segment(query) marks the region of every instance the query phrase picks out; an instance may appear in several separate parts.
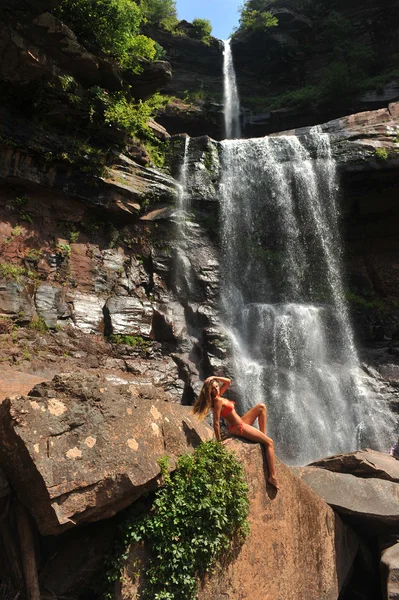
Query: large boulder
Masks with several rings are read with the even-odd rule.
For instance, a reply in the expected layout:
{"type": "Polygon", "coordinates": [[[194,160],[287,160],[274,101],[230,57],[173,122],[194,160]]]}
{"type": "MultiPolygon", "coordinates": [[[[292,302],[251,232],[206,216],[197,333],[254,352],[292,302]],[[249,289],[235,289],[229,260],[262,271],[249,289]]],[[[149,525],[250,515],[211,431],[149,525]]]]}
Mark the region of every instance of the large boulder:
{"type": "Polygon", "coordinates": [[[368,532],[374,534],[386,534],[393,531],[399,531],[399,483],[385,479],[356,476],[356,467],[354,470],[355,474],[329,471],[325,468],[311,466],[307,467],[294,467],[293,472],[297,475],[342,516],[343,516],[353,524],[362,527],[366,526],[368,532]]]}
{"type": "Polygon", "coordinates": [[[325,458],[321,460],[313,462],[310,466],[320,467],[330,471],[341,473],[347,473],[359,477],[384,479],[399,483],[399,461],[389,455],[369,449],[358,451],[351,453],[337,455],[325,458]]]}
{"type": "Polygon", "coordinates": [[[34,517],[42,535],[53,535],[80,524],[110,517],[145,493],[158,487],[160,470],[157,460],[167,454],[174,461],[177,457],[212,436],[212,430],[207,425],[199,423],[190,413],[190,408],[164,401],[167,396],[158,390],[155,398],[150,400],[144,398],[139,386],[115,385],[98,377],[71,374],[56,377],[50,382],[39,384],[26,396],[7,398],[0,407],[0,435],[2,440],[0,460],[13,488],[34,517]]]}
{"type": "MultiPolygon", "coordinates": [[[[347,579],[358,548],[357,537],[323,501],[291,473],[290,469],[278,461],[277,467],[281,488],[278,493],[266,483],[266,469],[264,455],[260,445],[234,440],[227,445],[244,465],[249,488],[250,508],[249,516],[251,532],[241,550],[230,565],[225,565],[208,577],[198,596],[199,600],[231,599],[274,600],[281,598],[285,600],[336,600],[347,579]]],[[[136,584],[128,575],[137,572],[137,548],[131,548],[131,570],[127,564],[122,586],[122,598],[132,598],[131,593],[136,584]]]]}

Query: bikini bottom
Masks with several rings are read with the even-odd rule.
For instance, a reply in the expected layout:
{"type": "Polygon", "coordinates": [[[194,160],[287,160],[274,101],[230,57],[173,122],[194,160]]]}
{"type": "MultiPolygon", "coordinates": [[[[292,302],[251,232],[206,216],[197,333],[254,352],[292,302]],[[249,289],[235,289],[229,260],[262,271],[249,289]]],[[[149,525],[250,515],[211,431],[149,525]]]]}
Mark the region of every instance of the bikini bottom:
{"type": "Polygon", "coordinates": [[[240,422],[240,423],[232,425],[229,425],[229,432],[235,435],[242,435],[243,431],[243,421],[240,422]]]}

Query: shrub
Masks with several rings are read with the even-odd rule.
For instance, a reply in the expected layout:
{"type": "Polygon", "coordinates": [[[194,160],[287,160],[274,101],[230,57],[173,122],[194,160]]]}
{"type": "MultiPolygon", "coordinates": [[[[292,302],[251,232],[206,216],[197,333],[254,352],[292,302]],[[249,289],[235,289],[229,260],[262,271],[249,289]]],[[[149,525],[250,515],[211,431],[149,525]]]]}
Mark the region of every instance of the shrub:
{"type": "Polygon", "coordinates": [[[29,328],[35,331],[42,333],[46,333],[49,329],[43,318],[36,317],[35,316],[29,324],[29,328]]]}
{"type": "Polygon", "coordinates": [[[19,282],[22,276],[26,274],[25,268],[21,266],[10,263],[0,263],[0,276],[8,280],[14,280],[19,282]]]}
{"type": "Polygon", "coordinates": [[[375,149],[375,153],[378,159],[385,160],[388,158],[388,152],[386,148],[382,147],[379,147],[375,149]]]}
{"type": "Polygon", "coordinates": [[[143,350],[146,350],[152,346],[151,341],[146,340],[140,336],[136,336],[116,334],[109,335],[109,342],[113,344],[121,344],[136,348],[143,350]]]}
{"type": "Polygon", "coordinates": [[[193,30],[193,37],[209,45],[210,41],[210,38],[212,30],[212,26],[210,21],[206,19],[195,18],[192,22],[193,30]]]}
{"type": "Polygon", "coordinates": [[[222,556],[226,561],[233,546],[243,542],[249,530],[247,518],[249,507],[248,492],[243,468],[234,455],[217,442],[209,441],[199,445],[193,453],[180,456],[175,473],[167,474],[167,461],[165,457],[160,462],[164,477],[164,487],[157,492],[150,513],[141,517],[128,518],[121,528],[124,533],[124,538],[116,557],[111,563],[108,578],[109,584],[119,579],[131,543],[146,542],[152,556],[146,572],[146,586],[141,598],[155,600],[195,600],[197,589],[197,578],[210,571],[222,556]]]}

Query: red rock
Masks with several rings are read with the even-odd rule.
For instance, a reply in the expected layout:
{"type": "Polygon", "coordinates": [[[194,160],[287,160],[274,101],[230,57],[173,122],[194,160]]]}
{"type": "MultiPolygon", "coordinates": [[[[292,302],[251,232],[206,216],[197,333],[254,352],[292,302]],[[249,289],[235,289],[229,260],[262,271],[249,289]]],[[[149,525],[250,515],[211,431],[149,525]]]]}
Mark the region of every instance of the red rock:
{"type": "Polygon", "coordinates": [[[133,395],[128,385],[113,385],[108,381],[94,376],[70,375],[56,376],[52,381],[35,387],[29,395],[6,399],[0,407],[0,435],[2,440],[0,460],[13,488],[34,517],[42,535],[53,535],[79,524],[108,518],[130,504],[144,493],[157,487],[160,470],[157,460],[167,454],[171,459],[172,463],[180,454],[189,451],[202,441],[212,437],[212,432],[208,425],[200,423],[190,414],[190,408],[164,401],[159,393],[157,399],[147,400],[133,395]]]}
{"type": "MultiPolygon", "coordinates": [[[[218,570],[208,577],[198,596],[199,600],[313,600],[336,600],[347,579],[358,548],[357,537],[326,504],[323,500],[291,473],[289,468],[278,461],[277,468],[281,489],[277,494],[273,488],[265,483],[265,463],[261,447],[257,444],[250,444],[235,440],[226,445],[229,450],[233,450],[244,464],[249,488],[251,533],[232,564],[218,570]]],[[[132,547],[130,559],[125,569],[122,587],[122,596],[125,600],[134,597],[135,583],[129,577],[129,573],[137,572],[137,565],[130,570],[128,566],[138,560],[139,564],[145,562],[139,547],[132,547]]]]}

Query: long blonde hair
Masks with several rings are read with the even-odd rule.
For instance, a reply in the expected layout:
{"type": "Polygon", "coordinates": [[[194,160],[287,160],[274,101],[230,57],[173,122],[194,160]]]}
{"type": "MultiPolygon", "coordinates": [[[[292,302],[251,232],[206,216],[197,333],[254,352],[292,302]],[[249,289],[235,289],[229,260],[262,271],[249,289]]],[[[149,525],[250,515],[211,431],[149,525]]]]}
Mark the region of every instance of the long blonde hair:
{"type": "Polygon", "coordinates": [[[214,383],[215,379],[204,383],[200,393],[195,401],[192,409],[192,413],[196,415],[199,420],[201,421],[205,418],[209,411],[211,407],[213,402],[212,393],[212,384],[214,383]]]}

